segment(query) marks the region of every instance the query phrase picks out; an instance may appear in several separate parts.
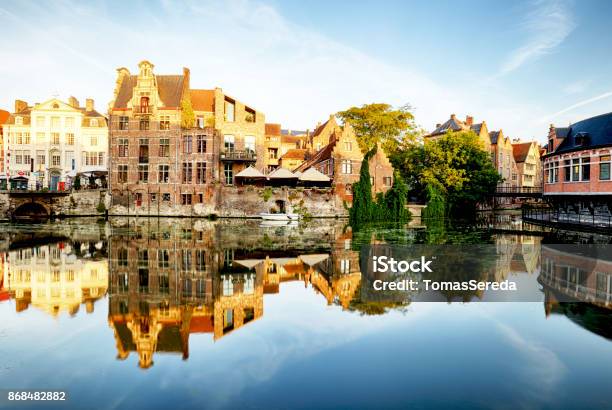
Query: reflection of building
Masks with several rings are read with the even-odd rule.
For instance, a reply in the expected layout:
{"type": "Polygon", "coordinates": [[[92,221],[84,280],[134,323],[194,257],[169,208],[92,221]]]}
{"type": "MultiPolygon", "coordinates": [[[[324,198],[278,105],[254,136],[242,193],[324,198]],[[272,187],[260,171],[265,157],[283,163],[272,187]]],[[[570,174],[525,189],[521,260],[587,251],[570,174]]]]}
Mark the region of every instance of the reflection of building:
{"type": "Polygon", "coordinates": [[[16,301],[16,308],[18,312],[26,309],[31,305],[54,315],[64,311],[74,314],[78,312],[80,305],[84,303],[88,313],[93,312],[95,302],[106,294],[108,283],[108,265],[105,259],[87,259],[77,256],[78,250],[63,242],[51,245],[47,245],[10,251],[4,264],[3,281],[3,286],[16,301]]]}
{"type": "Polygon", "coordinates": [[[554,304],[561,302],[586,302],[605,308],[612,308],[612,260],[610,260],[609,245],[599,249],[597,245],[542,245],[542,267],[538,281],[543,285],[546,298],[546,309],[548,313],[554,304]]]}
{"type": "Polygon", "coordinates": [[[87,99],[84,107],[80,107],[78,100],[71,96],[67,104],[55,98],[30,107],[25,101],[15,100],[15,110],[3,127],[4,144],[6,160],[5,173],[9,175],[14,188],[37,188],[47,187],[53,190],[58,189],[61,183],[71,183],[77,174],[102,175],[107,171],[108,133],[106,118],[94,109],[93,99],[87,99]]]}
{"type": "Polygon", "coordinates": [[[248,251],[220,238],[215,225],[207,224],[194,227],[187,223],[181,226],[166,226],[145,230],[140,227],[129,234],[112,236],[109,243],[110,282],[109,295],[109,325],[114,329],[119,359],[126,359],[132,351],[139,353],[139,367],[146,368],[152,366],[154,353],[179,353],[186,359],[189,355],[189,336],[193,333],[209,333],[216,340],[263,316],[264,294],[278,293],[283,282],[300,281],[323,295],[329,304],[335,303],[347,308],[360,283],[358,253],[344,248],[345,239],[341,237],[342,248],[333,247],[331,259],[329,253],[313,254],[301,254],[290,251],[248,251]]]}

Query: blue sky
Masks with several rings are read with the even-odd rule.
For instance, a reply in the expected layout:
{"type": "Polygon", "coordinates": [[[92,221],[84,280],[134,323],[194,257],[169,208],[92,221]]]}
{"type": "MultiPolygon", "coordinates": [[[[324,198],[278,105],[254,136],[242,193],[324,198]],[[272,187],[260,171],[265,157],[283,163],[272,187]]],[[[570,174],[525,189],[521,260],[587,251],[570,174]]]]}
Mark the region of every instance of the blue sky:
{"type": "Polygon", "coordinates": [[[454,113],[461,117],[471,113],[477,121],[486,120],[490,129],[503,129],[507,136],[544,140],[550,122],[562,126],[590,116],[612,111],[612,37],[607,26],[612,10],[612,1],[545,1],[505,2],[477,1],[268,1],[242,0],[225,2],[69,2],[0,2],[0,62],[0,107],[12,109],[15,97],[38,103],[54,96],[94,97],[101,112],[112,97],[116,67],[125,66],[134,72],[140,59],[153,61],[157,73],[179,73],[184,65],[192,70],[192,88],[222,87],[229,94],[265,112],[267,120],[294,129],[311,128],[337,110],[370,102],[409,103],[415,108],[416,121],[428,131],[454,113]]]}

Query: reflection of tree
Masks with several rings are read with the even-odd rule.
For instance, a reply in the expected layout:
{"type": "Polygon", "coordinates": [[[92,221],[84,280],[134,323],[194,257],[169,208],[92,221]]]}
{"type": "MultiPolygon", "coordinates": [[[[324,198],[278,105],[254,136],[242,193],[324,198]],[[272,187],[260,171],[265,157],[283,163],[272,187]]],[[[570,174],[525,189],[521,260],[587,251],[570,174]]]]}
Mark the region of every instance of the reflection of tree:
{"type": "Polygon", "coordinates": [[[410,302],[405,292],[389,291],[375,291],[371,284],[364,283],[359,289],[355,296],[349,304],[349,310],[359,312],[364,315],[380,315],[385,314],[392,310],[396,310],[405,311],[410,302]]]}
{"type": "Polygon", "coordinates": [[[555,314],[561,314],[567,317],[573,322],[591,332],[599,335],[607,339],[612,340],[612,312],[608,309],[602,308],[586,303],[561,302],[552,306],[551,312],[555,314]]]}

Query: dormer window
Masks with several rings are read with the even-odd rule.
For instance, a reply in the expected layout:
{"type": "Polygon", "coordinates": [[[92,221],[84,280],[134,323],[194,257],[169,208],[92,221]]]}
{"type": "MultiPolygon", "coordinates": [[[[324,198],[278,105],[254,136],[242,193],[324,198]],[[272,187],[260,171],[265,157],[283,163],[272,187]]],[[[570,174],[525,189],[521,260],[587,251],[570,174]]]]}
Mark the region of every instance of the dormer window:
{"type": "Polygon", "coordinates": [[[58,103],[54,103],[52,106],[53,109],[59,109],[59,105],[58,103]]]}
{"type": "Polygon", "coordinates": [[[588,142],[588,137],[589,137],[588,133],[584,132],[580,132],[575,135],[575,145],[578,146],[583,146],[587,144],[588,142]]]}
{"type": "Polygon", "coordinates": [[[549,139],[548,146],[547,145],[547,150],[549,153],[553,152],[554,148],[553,150],[554,145],[554,141],[553,139],[549,139]]]}

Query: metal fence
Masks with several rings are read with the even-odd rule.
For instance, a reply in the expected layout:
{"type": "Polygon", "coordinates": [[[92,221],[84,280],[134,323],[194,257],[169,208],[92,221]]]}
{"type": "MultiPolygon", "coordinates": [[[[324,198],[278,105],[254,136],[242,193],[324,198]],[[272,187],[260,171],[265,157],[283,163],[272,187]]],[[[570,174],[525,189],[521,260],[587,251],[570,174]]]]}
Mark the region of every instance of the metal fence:
{"type": "Polygon", "coordinates": [[[585,213],[567,212],[559,208],[545,207],[524,206],[522,209],[522,219],[526,221],[551,225],[582,227],[588,227],[600,230],[612,231],[612,216],[608,213],[603,213],[591,212],[585,213]]]}

